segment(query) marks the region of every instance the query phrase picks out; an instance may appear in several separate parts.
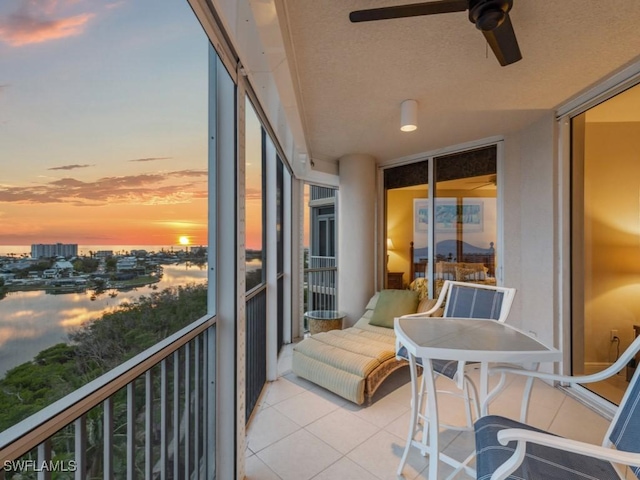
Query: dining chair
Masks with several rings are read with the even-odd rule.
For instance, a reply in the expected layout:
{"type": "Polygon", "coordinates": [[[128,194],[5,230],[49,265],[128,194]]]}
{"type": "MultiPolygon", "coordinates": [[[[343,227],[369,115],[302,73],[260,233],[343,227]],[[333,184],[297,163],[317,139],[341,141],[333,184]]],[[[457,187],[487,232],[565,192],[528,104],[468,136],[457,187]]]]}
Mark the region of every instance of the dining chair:
{"type": "MultiPolygon", "coordinates": [[[[487,319],[492,319],[502,322],[506,321],[516,292],[515,288],[446,280],[443,286],[437,301],[431,309],[423,313],[406,315],[401,318],[429,316],[442,309],[442,317],[449,317],[487,319]]],[[[479,418],[479,410],[477,390],[474,383],[465,372],[466,367],[472,368],[473,362],[462,362],[434,359],[432,365],[434,374],[452,381],[456,387],[453,391],[441,390],[437,393],[453,395],[462,399],[465,406],[466,422],[464,426],[454,425],[442,425],[450,429],[461,430],[473,430],[473,418],[479,418]]],[[[406,348],[397,343],[396,348],[396,358],[408,360],[406,348]]],[[[424,401],[426,390],[422,382],[420,389],[419,397],[422,411],[426,405],[424,401]]]]}
{"type": "MultiPolygon", "coordinates": [[[[560,437],[515,420],[495,415],[481,417],[475,424],[477,480],[532,479],[559,480],[602,480],[630,478],[625,470],[630,469],[629,474],[640,479],[640,384],[639,380],[640,368],[637,368],[600,446],[560,437]]],[[[609,368],[595,374],[580,376],[567,376],[502,367],[491,369],[494,373],[522,375],[527,377],[528,387],[536,378],[570,385],[591,383],[604,380],[622,371],[640,349],[639,336],[609,368]]],[[[525,388],[520,419],[525,420],[531,389],[525,388]]]]}

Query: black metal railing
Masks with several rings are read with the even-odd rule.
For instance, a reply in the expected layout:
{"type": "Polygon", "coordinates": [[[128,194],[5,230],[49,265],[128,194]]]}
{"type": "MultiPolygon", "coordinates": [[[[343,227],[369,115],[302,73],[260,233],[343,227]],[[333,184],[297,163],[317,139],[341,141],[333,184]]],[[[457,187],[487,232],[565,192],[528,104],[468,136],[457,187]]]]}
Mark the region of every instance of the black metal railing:
{"type": "Polygon", "coordinates": [[[337,306],[337,292],[336,288],[337,272],[336,261],[335,257],[309,256],[309,268],[304,269],[305,291],[304,311],[317,310],[334,310],[337,306]]]}
{"type": "Polygon", "coordinates": [[[284,274],[280,274],[277,281],[277,330],[278,352],[283,347],[284,343],[284,278],[284,274]]]}
{"type": "Polygon", "coordinates": [[[335,197],[336,189],[332,188],[316,186],[312,185],[310,191],[310,201],[335,197]]]}
{"type": "Polygon", "coordinates": [[[203,318],[178,332],[0,434],[0,478],[91,478],[213,478],[215,474],[215,456],[211,454],[215,447],[215,428],[213,423],[215,391],[215,318],[203,318]]]}
{"type": "Polygon", "coordinates": [[[262,390],[266,382],[266,347],[267,325],[267,311],[266,307],[267,291],[266,285],[262,285],[249,292],[246,298],[246,400],[245,418],[247,422],[256,405],[262,390]]]}

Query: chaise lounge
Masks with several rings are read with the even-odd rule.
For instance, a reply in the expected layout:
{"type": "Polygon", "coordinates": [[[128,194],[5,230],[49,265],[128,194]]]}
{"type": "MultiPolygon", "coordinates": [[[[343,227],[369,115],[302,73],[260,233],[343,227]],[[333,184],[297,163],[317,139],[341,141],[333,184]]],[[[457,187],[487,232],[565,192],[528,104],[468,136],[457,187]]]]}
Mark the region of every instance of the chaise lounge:
{"type": "Polygon", "coordinates": [[[383,290],[372,297],[366,306],[364,313],[354,326],[341,330],[333,330],[313,335],[303,340],[293,347],[292,371],[297,375],[319,385],[356,404],[370,403],[375,391],[390,374],[401,367],[409,365],[405,360],[396,360],[395,337],[393,322],[395,317],[420,311],[426,314],[436,304],[436,300],[426,298],[420,300],[418,291],[408,290],[383,290]]]}
{"type": "MultiPolygon", "coordinates": [[[[460,317],[471,318],[493,318],[500,321],[506,320],[515,290],[507,288],[446,280],[437,300],[426,298],[427,294],[425,282],[414,281],[410,290],[384,290],[374,295],[366,305],[364,314],[353,326],[343,330],[333,330],[313,335],[296,344],[293,350],[292,369],[295,374],[327,389],[357,404],[370,403],[376,390],[391,373],[409,363],[398,355],[394,328],[394,318],[407,315],[460,317]]],[[[450,378],[456,373],[454,368],[450,378]]]]}

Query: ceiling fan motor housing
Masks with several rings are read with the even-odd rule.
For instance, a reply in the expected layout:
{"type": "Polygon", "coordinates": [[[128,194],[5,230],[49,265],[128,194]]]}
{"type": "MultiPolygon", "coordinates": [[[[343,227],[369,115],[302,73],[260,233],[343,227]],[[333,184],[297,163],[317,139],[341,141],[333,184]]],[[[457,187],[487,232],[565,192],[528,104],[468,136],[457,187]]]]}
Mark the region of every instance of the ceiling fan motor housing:
{"type": "Polygon", "coordinates": [[[484,31],[489,31],[493,30],[502,24],[507,14],[511,9],[513,4],[513,0],[469,0],[469,18],[470,22],[474,23],[479,30],[484,31]]]}

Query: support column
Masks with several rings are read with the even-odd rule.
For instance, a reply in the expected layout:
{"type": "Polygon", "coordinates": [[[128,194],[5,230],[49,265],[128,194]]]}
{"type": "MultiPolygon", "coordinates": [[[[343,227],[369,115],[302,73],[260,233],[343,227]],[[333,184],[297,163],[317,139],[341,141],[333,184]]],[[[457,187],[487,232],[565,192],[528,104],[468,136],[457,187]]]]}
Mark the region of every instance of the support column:
{"type": "Polygon", "coordinates": [[[267,329],[266,350],[267,360],[266,377],[267,381],[277,381],[278,345],[278,324],[282,319],[278,318],[277,243],[277,206],[276,191],[277,161],[275,146],[271,140],[263,141],[264,154],[266,159],[265,166],[266,186],[266,264],[267,300],[267,329]]]}
{"type": "Polygon", "coordinates": [[[237,125],[243,125],[244,117],[240,111],[236,116],[235,97],[235,85],[218,58],[214,49],[210,46],[209,136],[210,140],[209,153],[209,241],[208,256],[209,266],[208,313],[217,315],[215,350],[208,353],[215,357],[216,370],[213,381],[207,384],[213,401],[211,407],[215,407],[215,419],[208,418],[208,426],[215,426],[209,434],[209,453],[215,456],[215,462],[207,465],[209,472],[215,471],[218,478],[239,479],[244,478],[245,445],[244,400],[245,355],[244,350],[244,315],[239,316],[239,308],[244,306],[245,279],[244,264],[236,255],[244,254],[244,247],[238,247],[238,238],[244,239],[244,231],[241,236],[236,229],[244,225],[244,218],[238,219],[239,206],[235,203],[244,199],[244,192],[238,193],[235,137],[237,125]],[[242,268],[239,274],[238,265],[242,268]],[[239,345],[238,338],[243,340],[239,345]]]}
{"type": "Polygon", "coordinates": [[[285,182],[291,187],[284,190],[289,192],[288,196],[289,200],[284,205],[290,207],[290,214],[286,213],[284,217],[290,220],[290,230],[286,229],[285,256],[286,265],[285,270],[290,277],[290,304],[285,301],[285,305],[291,305],[291,329],[289,341],[303,336],[303,310],[304,288],[303,256],[304,234],[304,183],[299,179],[292,177],[290,182],[285,182]]]}
{"type": "Polygon", "coordinates": [[[339,189],[337,201],[338,243],[337,255],[338,277],[338,308],[347,314],[346,323],[352,326],[362,315],[364,307],[374,292],[375,273],[376,177],[376,161],[374,157],[364,154],[350,154],[339,159],[339,189]]]}

